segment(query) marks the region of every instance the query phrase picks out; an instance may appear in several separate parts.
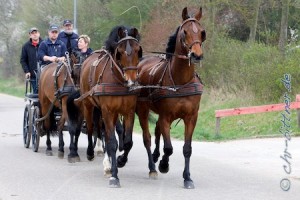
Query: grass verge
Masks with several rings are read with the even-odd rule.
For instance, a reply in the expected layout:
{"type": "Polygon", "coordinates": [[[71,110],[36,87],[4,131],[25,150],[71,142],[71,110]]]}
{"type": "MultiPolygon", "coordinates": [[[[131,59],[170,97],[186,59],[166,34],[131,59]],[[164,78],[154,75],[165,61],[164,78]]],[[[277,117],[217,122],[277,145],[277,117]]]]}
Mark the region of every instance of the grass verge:
{"type": "Polygon", "coordinates": [[[0,82],[0,93],[3,93],[19,97],[24,97],[25,89],[25,80],[23,84],[18,80],[15,78],[11,78],[9,79],[1,79],[0,82]]]}
{"type": "MultiPolygon", "coordinates": [[[[273,112],[254,114],[227,117],[221,118],[220,136],[216,136],[215,131],[216,125],[215,110],[242,107],[264,105],[256,102],[254,96],[246,93],[248,92],[242,92],[238,95],[229,94],[225,95],[220,91],[213,91],[204,93],[201,101],[197,124],[194,131],[193,138],[194,140],[203,141],[220,141],[236,139],[261,138],[262,137],[281,137],[282,135],[279,131],[282,124],[281,122],[282,118],[281,112],[273,112]]],[[[171,126],[171,136],[180,139],[184,139],[184,125],[182,121],[174,121],[171,126]]],[[[300,136],[300,131],[297,124],[297,115],[296,110],[292,110],[290,115],[291,123],[291,130],[294,136],[300,136]]],[[[153,118],[150,123],[150,131],[153,136],[157,116],[153,113],[153,118]]],[[[134,130],[137,132],[142,132],[138,120],[136,120],[134,130]]],[[[277,103],[283,103],[283,99],[279,99],[277,103]]],[[[295,97],[291,97],[294,102],[295,97]]]]}

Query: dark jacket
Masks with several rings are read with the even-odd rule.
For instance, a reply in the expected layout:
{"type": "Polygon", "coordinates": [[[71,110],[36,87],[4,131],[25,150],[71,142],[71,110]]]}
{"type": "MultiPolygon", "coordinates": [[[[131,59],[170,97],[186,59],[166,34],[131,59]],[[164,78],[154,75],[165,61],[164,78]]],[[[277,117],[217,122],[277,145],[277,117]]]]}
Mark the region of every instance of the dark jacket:
{"type": "Polygon", "coordinates": [[[66,46],[67,48],[68,37],[70,37],[71,49],[67,49],[69,53],[71,53],[73,49],[74,50],[77,49],[78,45],[77,46],[78,41],[78,37],[80,37],[75,33],[74,32],[71,34],[67,34],[63,31],[64,32],[60,32],[58,36],[58,39],[62,41],[66,46]]]}
{"type": "Polygon", "coordinates": [[[41,63],[41,65],[45,65],[51,63],[50,61],[44,61],[43,58],[45,56],[52,56],[61,57],[65,56],[65,52],[67,51],[65,44],[61,41],[57,39],[54,44],[49,38],[48,39],[42,42],[39,47],[38,52],[38,59],[41,63]]]}
{"type": "Polygon", "coordinates": [[[25,43],[22,47],[21,57],[20,58],[20,62],[22,66],[24,73],[28,73],[29,72],[31,73],[31,77],[34,78],[35,76],[35,75],[34,71],[37,70],[37,60],[38,62],[37,56],[38,52],[38,48],[42,41],[42,40],[40,37],[38,45],[36,47],[32,44],[32,40],[31,39],[25,43]]]}
{"type": "Polygon", "coordinates": [[[73,52],[76,57],[77,58],[79,59],[79,63],[82,64],[85,59],[90,55],[92,54],[93,50],[90,48],[89,47],[85,53],[82,53],[80,50],[80,49],[73,50],[73,52]]]}

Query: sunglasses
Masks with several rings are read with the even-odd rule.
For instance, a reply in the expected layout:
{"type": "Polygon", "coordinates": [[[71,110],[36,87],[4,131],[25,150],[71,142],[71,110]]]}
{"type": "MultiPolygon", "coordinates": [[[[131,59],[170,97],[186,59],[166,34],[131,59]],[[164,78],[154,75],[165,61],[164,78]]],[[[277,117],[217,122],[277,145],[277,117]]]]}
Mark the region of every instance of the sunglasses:
{"type": "Polygon", "coordinates": [[[57,35],[58,31],[51,31],[51,33],[56,33],[57,35]]]}

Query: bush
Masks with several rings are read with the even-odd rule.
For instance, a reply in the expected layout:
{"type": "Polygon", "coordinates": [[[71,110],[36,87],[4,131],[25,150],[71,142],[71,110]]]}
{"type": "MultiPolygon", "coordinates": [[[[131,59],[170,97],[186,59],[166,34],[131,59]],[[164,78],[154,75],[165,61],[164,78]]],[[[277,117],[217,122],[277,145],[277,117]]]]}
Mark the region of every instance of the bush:
{"type": "Polygon", "coordinates": [[[281,56],[280,52],[274,47],[256,43],[246,43],[218,36],[213,46],[205,55],[205,60],[203,64],[204,68],[200,70],[202,75],[203,80],[208,88],[220,88],[228,92],[237,94],[242,90],[246,90],[250,93],[254,93],[257,99],[262,102],[277,102],[279,100],[286,90],[281,80],[286,72],[292,75],[292,94],[294,95],[300,92],[299,79],[299,59],[299,48],[291,52],[287,53],[285,57],[281,56]]]}

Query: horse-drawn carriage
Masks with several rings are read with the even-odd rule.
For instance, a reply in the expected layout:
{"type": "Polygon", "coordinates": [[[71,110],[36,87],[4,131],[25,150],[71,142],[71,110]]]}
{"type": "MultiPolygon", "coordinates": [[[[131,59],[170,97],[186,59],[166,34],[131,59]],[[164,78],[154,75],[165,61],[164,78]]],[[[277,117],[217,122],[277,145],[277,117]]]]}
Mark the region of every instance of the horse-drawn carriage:
{"type": "Polygon", "coordinates": [[[129,153],[133,145],[132,135],[135,112],[138,116],[143,133],[143,140],[148,156],[149,177],[156,179],[157,173],[155,164],[160,156],[160,137],[163,136],[164,142],[163,155],[158,167],[160,173],[167,173],[169,169],[169,158],[173,152],[170,131],[171,123],[177,119],[182,119],[185,125],[183,153],[185,161],[183,175],[185,188],[195,188],[190,175],[190,159],[192,152],[192,137],[197,121],[203,85],[195,70],[196,65],[203,57],[202,44],[205,40],[206,36],[205,30],[199,22],[202,16],[202,8],[191,12],[185,7],[182,12],[182,23],[176,30],[175,34],[170,36],[166,53],[169,58],[165,59],[155,56],[149,56],[142,58],[142,49],[139,43],[137,29],[131,29],[132,36],[128,36],[129,31],[119,27],[112,31],[106,43],[106,50],[98,51],[85,60],[82,66],[79,80],[80,91],[73,93],[67,100],[67,95],[58,95],[60,90],[62,94],[73,90],[76,84],[72,82],[69,65],[64,64],[61,70],[57,68],[57,64],[47,66],[41,74],[38,99],[28,97],[29,103],[25,106],[24,119],[24,144],[28,148],[31,136],[34,145],[37,146],[43,128],[47,135],[47,150],[51,151],[51,142],[48,136],[51,130],[51,123],[49,116],[51,105],[61,109],[60,119],[57,124],[60,139],[58,151],[63,153],[62,131],[65,120],[69,119],[69,132],[71,137],[69,158],[73,160],[78,156],[77,149],[77,144],[82,125],[85,119],[88,138],[87,158],[91,161],[94,157],[94,151],[92,143],[92,135],[95,123],[93,117],[94,108],[101,109],[105,128],[106,150],[111,159],[111,170],[112,176],[109,181],[110,187],[120,187],[118,175],[118,168],[122,167],[127,163],[129,153]],[[148,122],[150,110],[159,115],[155,130],[155,150],[151,154],[151,137],[148,122]],[[115,127],[119,115],[123,116],[124,131],[119,139],[119,149],[125,150],[123,154],[117,157],[116,153],[118,145],[115,135],[115,127]],[[60,83],[55,87],[50,79],[57,71],[66,76],[57,76],[55,83],[60,83]],[[131,90],[140,89],[139,95],[131,90]],[[64,86],[69,89],[63,91],[64,86]],[[116,90],[120,93],[115,94],[116,90]],[[58,98],[60,103],[56,102],[58,98]]]}
{"type": "Polygon", "coordinates": [[[34,113],[36,114],[39,105],[38,94],[36,94],[32,93],[32,89],[31,87],[30,80],[26,78],[25,87],[25,99],[26,103],[24,111],[23,124],[23,135],[24,147],[29,148],[30,144],[31,141],[32,143],[32,148],[34,152],[38,152],[39,142],[39,136],[37,137],[36,127],[33,127],[36,117],[33,117],[34,113]]]}
{"type": "MultiPolygon", "coordinates": [[[[60,92],[59,90],[53,91],[53,95],[56,96],[49,106],[47,106],[43,115],[41,113],[41,106],[45,106],[45,101],[40,102],[39,94],[35,94],[30,83],[31,79],[26,79],[25,86],[25,101],[26,103],[24,111],[23,124],[23,135],[24,147],[29,148],[31,142],[32,144],[32,151],[37,152],[39,147],[40,137],[46,134],[45,129],[43,124],[44,120],[51,120],[51,125],[50,123],[51,128],[50,132],[53,134],[57,134],[58,131],[64,131],[68,130],[68,129],[65,123],[60,129],[57,129],[59,123],[62,119],[62,109],[58,106],[57,101],[61,101],[61,96],[57,96],[60,92]]],[[[46,83],[50,85],[53,81],[54,85],[58,86],[59,83],[57,83],[58,79],[57,73],[49,78],[54,80],[46,83]]],[[[56,72],[60,70],[65,64],[61,63],[56,63],[48,67],[56,68],[56,72]]],[[[41,92],[38,93],[44,94],[46,88],[40,88],[41,92]]],[[[36,79],[39,80],[40,78],[40,67],[36,79]]],[[[74,89],[73,88],[67,90],[70,92],[74,89]]],[[[62,90],[67,94],[66,90],[62,90]]]]}

